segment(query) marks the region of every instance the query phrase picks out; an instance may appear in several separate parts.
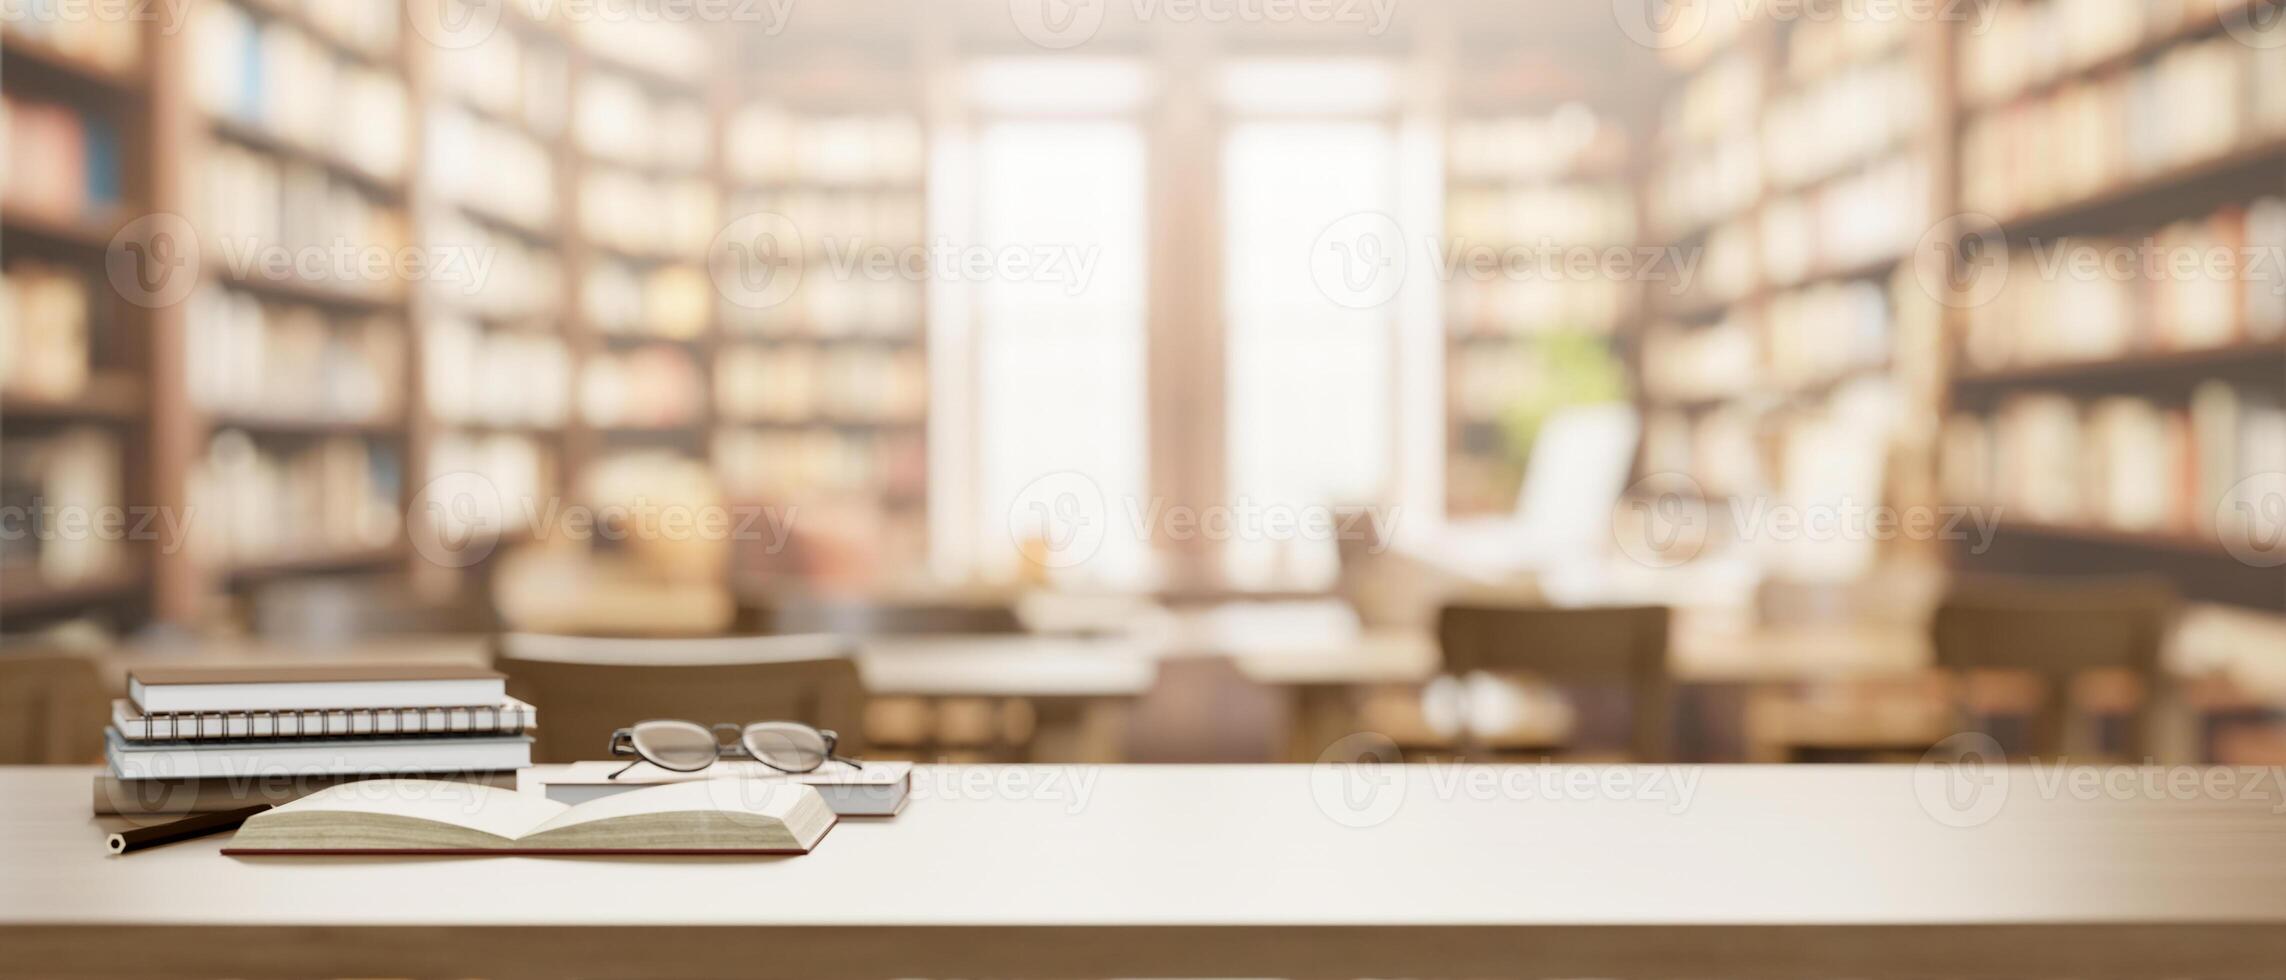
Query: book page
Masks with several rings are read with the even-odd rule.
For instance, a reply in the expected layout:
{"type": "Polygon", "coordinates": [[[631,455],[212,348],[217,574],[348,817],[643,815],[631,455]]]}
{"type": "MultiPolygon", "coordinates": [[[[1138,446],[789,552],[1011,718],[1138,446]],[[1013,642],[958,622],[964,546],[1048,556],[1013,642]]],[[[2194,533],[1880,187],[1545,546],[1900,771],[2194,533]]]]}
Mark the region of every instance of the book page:
{"type": "Polygon", "coordinates": [[[275,808],[276,813],[303,813],[334,812],[372,814],[423,820],[459,827],[513,840],[571,809],[566,805],[511,790],[463,782],[410,779],[377,779],[344,783],[275,808]]]}
{"type": "Polygon", "coordinates": [[[564,812],[527,831],[526,836],[605,820],[680,812],[720,812],[752,814],[784,820],[803,794],[815,792],[797,784],[748,780],[699,780],[653,786],[632,792],[620,793],[567,808],[550,802],[564,812]]]}

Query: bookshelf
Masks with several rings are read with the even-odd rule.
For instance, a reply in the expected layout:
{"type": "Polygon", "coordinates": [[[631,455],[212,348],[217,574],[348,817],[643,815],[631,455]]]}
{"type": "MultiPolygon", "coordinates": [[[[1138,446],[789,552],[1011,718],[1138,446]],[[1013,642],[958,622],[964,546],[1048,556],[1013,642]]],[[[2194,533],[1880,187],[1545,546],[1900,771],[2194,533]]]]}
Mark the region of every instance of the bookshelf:
{"type": "Polygon", "coordinates": [[[496,491],[503,510],[496,516],[444,506],[409,515],[446,539],[475,532],[491,516],[502,522],[489,530],[513,538],[535,532],[525,522],[563,492],[577,359],[566,313],[574,293],[566,255],[570,208],[572,52],[566,29],[527,4],[506,4],[497,28],[472,44],[430,47],[415,80],[429,158],[419,210],[423,240],[433,247],[487,257],[487,271],[481,276],[439,277],[417,293],[420,405],[415,417],[416,457],[427,480],[458,473],[475,474],[496,491]],[[482,167],[446,166],[444,161],[485,160],[482,167]]]}
{"type": "MultiPolygon", "coordinates": [[[[1912,249],[1948,200],[1950,95],[1944,80],[1950,40],[1942,30],[1910,18],[1784,18],[1764,13],[1672,54],[1682,73],[1654,128],[1654,154],[1643,194],[1652,237],[1702,256],[1695,284],[1683,291],[1652,289],[1637,362],[1646,427],[1639,472],[1685,476],[1713,504],[1748,498],[1800,507],[1929,504],[1935,406],[1942,394],[1939,355],[1944,310],[1913,276],[1912,249]]],[[[1847,577],[1910,543],[1748,541],[1771,574],[1793,578],[1847,577]]]]}
{"type": "Polygon", "coordinates": [[[399,257],[419,247],[412,208],[421,152],[407,62],[419,46],[407,40],[401,10],[381,5],[298,4],[279,0],[236,0],[199,7],[184,30],[190,140],[180,177],[187,218],[201,238],[203,282],[180,307],[187,438],[180,445],[184,507],[197,516],[185,564],[189,610],[211,615],[213,601],[280,568],[381,568],[403,558],[402,506],[410,491],[412,296],[396,276],[371,274],[367,256],[399,257]]]}
{"type": "Polygon", "coordinates": [[[2007,245],[2006,277],[1985,303],[1965,304],[1953,314],[1941,484],[1950,499],[2001,507],[2000,536],[1988,552],[1957,549],[1956,564],[1969,569],[2035,574],[2157,574],[2193,598],[2286,610],[2286,570],[2243,559],[2228,542],[2255,532],[2230,505],[2243,481],[2286,470],[2286,294],[2274,289],[2286,274],[2234,264],[2286,244],[2286,38],[2274,0],[2141,8],[2107,20],[2102,31],[2056,31],[2083,3],[2047,0],[2005,5],[1989,34],[1960,36],[1960,203],[1999,220],[1974,232],[2007,245]],[[2217,253],[2232,255],[2228,269],[2152,274],[2144,258],[2217,253]],[[2100,268],[2063,265],[2079,255],[2132,257],[2131,265],[2100,268]],[[2021,45],[2042,38],[2027,58],[2021,45]]]}
{"type": "Polygon", "coordinates": [[[143,24],[111,21],[44,22],[14,10],[0,26],[11,162],[0,196],[0,279],[4,279],[7,329],[0,350],[0,505],[9,508],[13,537],[0,557],[0,615],[13,624],[86,614],[114,624],[133,623],[148,609],[139,552],[158,549],[99,530],[107,511],[128,520],[129,509],[153,502],[147,458],[150,404],[140,382],[152,368],[149,311],[121,299],[107,284],[106,250],[125,221],[152,203],[151,173],[138,162],[151,139],[152,103],[145,53],[158,36],[143,24]],[[68,516],[57,508],[86,508],[68,516]]]}
{"type": "Polygon", "coordinates": [[[881,587],[921,566],[927,547],[928,378],[926,157],[917,81],[894,52],[835,50],[787,58],[755,58],[773,69],[749,74],[736,111],[726,120],[724,157],[732,230],[747,237],[717,256],[724,327],[716,362],[714,457],[728,496],[741,504],[797,509],[803,539],[786,555],[740,557],[740,575],[751,585],[775,579],[828,589],[881,587]],[[759,271],[751,263],[789,261],[798,272],[792,286],[759,271]],[[888,256],[888,270],[864,260],[888,256]],[[778,249],[801,254],[769,258],[778,249]]]}
{"type": "Polygon", "coordinates": [[[591,20],[567,24],[571,86],[564,210],[566,267],[572,270],[564,312],[575,364],[565,468],[575,498],[613,469],[642,468],[662,458],[707,461],[711,402],[703,366],[710,360],[717,328],[706,254],[722,220],[719,146],[722,85],[713,69],[723,44],[687,22],[659,19],[613,23],[591,20]]]}
{"type": "Polygon", "coordinates": [[[1635,247],[1640,231],[1631,180],[1632,143],[1619,120],[1603,117],[1581,100],[1550,100],[1543,111],[1521,112],[1489,104],[1473,105],[1450,121],[1446,154],[1446,231],[1455,248],[1501,260],[1496,267],[1466,267],[1446,283],[1446,510],[1453,515],[1506,514],[1515,507],[1534,430],[1547,411],[1571,403],[1626,399],[1623,359],[1616,349],[1621,324],[1636,313],[1640,292],[1631,281],[1569,276],[1558,262],[1635,247]]]}

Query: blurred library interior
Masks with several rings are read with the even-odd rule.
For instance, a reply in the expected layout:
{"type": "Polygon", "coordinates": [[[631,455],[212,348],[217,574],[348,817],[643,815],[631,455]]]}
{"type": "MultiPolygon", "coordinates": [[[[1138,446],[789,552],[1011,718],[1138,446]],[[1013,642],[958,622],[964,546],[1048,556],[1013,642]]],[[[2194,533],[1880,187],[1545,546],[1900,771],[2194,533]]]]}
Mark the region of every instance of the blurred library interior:
{"type": "Polygon", "coordinates": [[[849,736],[882,757],[1166,761],[1309,760],[1343,733],[1376,732],[1413,753],[1772,761],[1906,758],[1971,725],[2020,754],[2286,763],[2286,14],[2274,0],[1135,3],[999,0],[682,3],[639,0],[226,0],[120,5],[34,0],[7,5],[0,406],[0,661],[83,659],[105,697],[133,664],[303,657],[489,658],[503,631],[637,637],[829,632],[852,638],[869,697],[849,736]]]}

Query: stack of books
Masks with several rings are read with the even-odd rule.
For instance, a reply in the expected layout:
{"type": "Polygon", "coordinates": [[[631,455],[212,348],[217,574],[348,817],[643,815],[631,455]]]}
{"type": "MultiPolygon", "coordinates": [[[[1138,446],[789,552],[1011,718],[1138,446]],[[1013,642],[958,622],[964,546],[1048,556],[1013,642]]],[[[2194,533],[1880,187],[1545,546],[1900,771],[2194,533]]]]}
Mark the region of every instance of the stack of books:
{"type": "Polygon", "coordinates": [[[516,772],[529,766],[536,709],[506,695],[504,676],[490,670],[458,666],[300,665],[285,667],[139,669],[129,674],[129,699],[115,701],[105,739],[110,773],[95,777],[95,811],[103,815],[196,813],[291,800],[342,782],[381,776],[423,775],[513,788],[516,772]]]}

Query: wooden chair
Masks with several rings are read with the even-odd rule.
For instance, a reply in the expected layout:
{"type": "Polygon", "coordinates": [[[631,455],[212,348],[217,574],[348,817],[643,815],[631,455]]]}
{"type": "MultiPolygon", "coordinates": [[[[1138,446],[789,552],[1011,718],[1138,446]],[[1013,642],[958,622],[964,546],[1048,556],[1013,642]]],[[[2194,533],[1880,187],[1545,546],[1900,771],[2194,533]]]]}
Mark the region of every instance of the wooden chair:
{"type": "Polygon", "coordinates": [[[2072,751],[2077,686],[2107,674],[2139,689],[2121,700],[2130,706],[2118,753],[2137,763],[2158,751],[2158,714],[2170,694],[2161,656],[2178,600],[2166,585],[2138,580],[2074,582],[1972,579],[1953,584],[1928,620],[1938,676],[1915,705],[1891,704],[1887,714],[1921,721],[1884,726],[1865,723],[1874,713],[1866,709],[1829,711],[1826,723],[1789,725],[1780,738],[1786,760],[1819,762],[1907,760],[1918,757],[1939,739],[1960,731],[1983,731],[2009,744],[2013,754],[2052,757],[2072,751]],[[2020,738],[2010,730],[2018,719],[2031,722],[2020,738]]]}
{"type": "Polygon", "coordinates": [[[2166,585],[2137,581],[2069,585],[1979,581],[1964,583],[1941,604],[1930,624],[1938,666],[1960,677],[1983,671],[2015,672],[2032,677],[2042,691],[2027,749],[2032,755],[2059,755],[2071,750],[2074,681],[2095,671],[2110,671],[2133,678],[2139,688],[2119,750],[2131,762],[2139,763],[2156,753],[2159,710],[2169,695],[2162,654],[2177,611],[2177,597],[2166,585]]]}
{"type": "MultiPolygon", "coordinates": [[[[1614,690],[1626,696],[1625,752],[1635,762],[1654,762],[1669,758],[1670,690],[1667,667],[1670,611],[1663,607],[1558,608],[1539,606],[1460,604],[1442,607],[1436,626],[1446,675],[1462,679],[1479,673],[1511,682],[1525,678],[1576,693],[1614,690]]],[[[1513,732],[1467,730],[1445,746],[1416,744],[1408,747],[1436,751],[1446,748],[1460,755],[1548,755],[1579,749],[1577,732],[1532,726],[1513,732]]],[[[1402,747],[1412,739],[1392,734],[1402,747]]],[[[1369,704],[1366,725],[1376,722],[1369,704]]]]}
{"type": "Polygon", "coordinates": [[[0,654],[0,764],[86,764],[103,759],[103,730],[108,717],[108,701],[97,667],[89,660],[73,656],[36,653],[0,654]]]}
{"type": "Polygon", "coordinates": [[[845,642],[826,637],[745,637],[685,639],[624,639],[512,633],[498,637],[495,665],[508,676],[508,693],[540,708],[534,753],[535,762],[556,763],[603,758],[612,731],[645,719],[685,719],[707,724],[790,719],[837,731],[847,752],[865,752],[862,722],[865,697],[859,675],[845,642]]]}
{"type": "MultiPolygon", "coordinates": [[[[864,725],[869,743],[879,749],[917,758],[977,762],[1017,761],[1025,757],[1038,721],[1033,705],[1020,699],[883,697],[868,701],[864,725]]],[[[862,601],[786,598],[752,604],[746,614],[767,633],[828,633],[852,637],[935,635],[1019,635],[1025,632],[1013,603],[999,600],[862,601]]]]}

